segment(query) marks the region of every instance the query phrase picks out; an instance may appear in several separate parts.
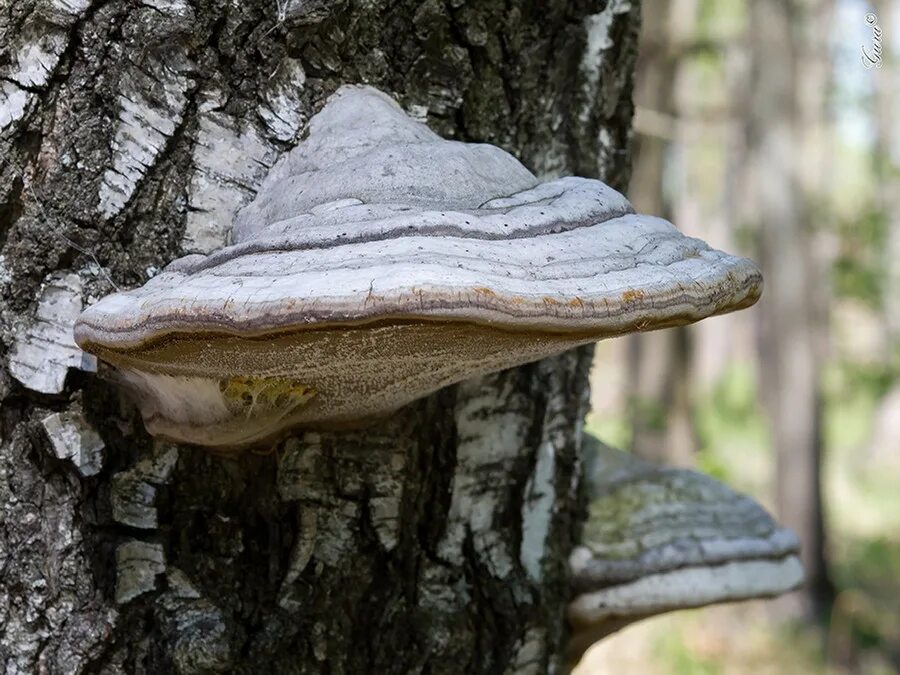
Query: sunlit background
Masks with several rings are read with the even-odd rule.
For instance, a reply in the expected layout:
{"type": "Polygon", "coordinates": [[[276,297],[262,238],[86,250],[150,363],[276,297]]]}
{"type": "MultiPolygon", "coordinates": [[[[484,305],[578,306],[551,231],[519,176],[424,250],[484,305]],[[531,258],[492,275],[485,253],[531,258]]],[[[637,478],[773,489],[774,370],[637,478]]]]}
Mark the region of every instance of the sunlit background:
{"type": "Polygon", "coordinates": [[[867,3],[856,0],[645,0],[636,101],[636,154],[630,197],[640,211],[665,215],[683,230],[728,251],[738,251],[760,262],[767,282],[762,301],[753,309],[680,330],[600,343],[597,349],[589,430],[606,441],[655,460],[696,467],[753,496],[801,535],[810,584],[800,593],[773,603],[755,602],[683,612],[635,624],[588,652],[577,673],[858,673],[900,673],[900,66],[900,0],[867,3]],[[875,56],[880,36],[881,64],[867,63],[862,49],[875,56]]]}

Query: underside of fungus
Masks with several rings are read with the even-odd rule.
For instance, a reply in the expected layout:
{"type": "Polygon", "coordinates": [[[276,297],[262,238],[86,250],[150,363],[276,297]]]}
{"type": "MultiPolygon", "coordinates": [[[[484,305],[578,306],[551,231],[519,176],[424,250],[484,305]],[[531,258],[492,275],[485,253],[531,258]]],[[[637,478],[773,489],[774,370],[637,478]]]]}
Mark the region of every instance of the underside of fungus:
{"type": "Polygon", "coordinates": [[[110,365],[135,394],[150,433],[202,445],[235,447],[264,440],[292,426],[344,424],[382,415],[461,379],[518,365],[610,336],[685,324],[754,304],[761,290],[760,272],[750,261],[713,250],[700,240],[683,236],[666,220],[635,214],[625,197],[599,181],[572,177],[541,183],[511,155],[494,146],[447,141],[407,116],[393,100],[370,87],[342,87],[309,123],[309,136],[274,167],[253,201],[237,215],[232,245],[208,256],[192,255],[174,262],[141,288],[108,296],[85,311],[74,329],[77,343],[110,365]]]}
{"type": "Polygon", "coordinates": [[[795,534],[779,526],[758,503],[705,475],[693,471],[653,465],[585,436],[586,478],[590,493],[589,513],[580,545],[572,552],[569,562],[576,596],[567,610],[573,633],[568,656],[576,660],[591,644],[635,621],[664,612],[724,602],[775,596],[798,587],[804,579],[798,555],[799,544],[795,534]]]}

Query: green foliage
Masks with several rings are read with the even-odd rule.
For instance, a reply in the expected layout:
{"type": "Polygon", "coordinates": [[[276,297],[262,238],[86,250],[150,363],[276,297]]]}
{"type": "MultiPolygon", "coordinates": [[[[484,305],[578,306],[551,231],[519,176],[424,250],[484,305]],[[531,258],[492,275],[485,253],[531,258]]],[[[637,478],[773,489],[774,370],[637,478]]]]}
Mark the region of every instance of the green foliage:
{"type": "Polygon", "coordinates": [[[685,675],[718,675],[724,672],[723,665],[710,658],[706,658],[693,652],[688,646],[682,636],[676,633],[667,633],[655,646],[654,655],[659,662],[668,664],[672,673],[677,673],[685,675]]]}
{"type": "Polygon", "coordinates": [[[826,446],[838,448],[848,447],[857,448],[863,445],[868,439],[876,407],[898,376],[889,369],[878,364],[864,364],[847,361],[827,364],[823,377],[825,411],[824,426],[826,446]]]}
{"type": "Polygon", "coordinates": [[[637,426],[657,432],[665,431],[667,427],[667,411],[665,406],[662,402],[637,396],[633,396],[629,399],[627,407],[629,417],[635,421],[637,426]]]}
{"type": "Polygon", "coordinates": [[[860,214],[858,218],[838,222],[836,226],[840,249],[832,267],[832,279],[835,296],[859,299],[874,308],[880,307],[884,288],[885,268],[883,250],[886,239],[887,219],[884,213],[871,207],[860,214]]]}
{"type": "Polygon", "coordinates": [[[900,541],[883,535],[871,538],[855,538],[845,543],[845,549],[834,565],[833,576],[839,592],[831,616],[830,631],[836,650],[842,653],[835,655],[845,660],[863,653],[884,654],[900,650],[900,610],[895,601],[900,595],[900,581],[895,574],[900,568],[900,541]]]}
{"type": "Polygon", "coordinates": [[[734,485],[740,489],[760,493],[768,481],[764,471],[769,456],[767,431],[758,402],[757,389],[753,371],[747,363],[730,367],[710,392],[697,402],[695,423],[701,444],[697,458],[698,468],[718,479],[734,485]]]}
{"type": "Polygon", "coordinates": [[[697,24],[697,33],[704,37],[713,37],[720,36],[726,39],[733,36],[739,35],[746,25],[747,17],[747,8],[745,0],[700,0],[698,9],[697,24]]]}
{"type": "Polygon", "coordinates": [[[624,450],[631,446],[631,430],[627,416],[601,416],[592,413],[588,416],[585,427],[585,431],[601,440],[610,446],[624,450]]]}
{"type": "Polygon", "coordinates": [[[747,252],[754,251],[759,251],[761,246],[761,233],[760,228],[753,223],[747,222],[742,222],[734,227],[732,234],[738,250],[747,252]]]}

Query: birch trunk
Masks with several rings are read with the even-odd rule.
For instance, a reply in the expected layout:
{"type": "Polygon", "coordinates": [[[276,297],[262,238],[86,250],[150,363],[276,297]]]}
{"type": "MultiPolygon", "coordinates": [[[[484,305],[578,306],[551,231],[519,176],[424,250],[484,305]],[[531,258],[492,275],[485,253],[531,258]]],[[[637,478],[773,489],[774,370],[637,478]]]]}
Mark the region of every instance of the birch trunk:
{"type": "Polygon", "coordinates": [[[152,441],[113,387],[77,368],[82,356],[70,345],[70,323],[82,306],[118,287],[137,286],[176,256],[221,247],[235,209],[250,200],[269,167],[301,137],[310,116],[341,83],[365,82],[397,94],[408,110],[448,137],[491,142],[510,150],[538,173],[600,176],[621,190],[627,182],[632,79],[639,12],[634,2],[358,1],[186,2],[182,0],[5,0],[0,23],[0,339],[4,365],[0,379],[0,672],[543,673],[556,667],[565,635],[563,612],[569,593],[565,560],[579,528],[580,429],[586,406],[590,348],[448,388],[371,428],[340,434],[297,434],[268,453],[226,457],[152,441]]]}

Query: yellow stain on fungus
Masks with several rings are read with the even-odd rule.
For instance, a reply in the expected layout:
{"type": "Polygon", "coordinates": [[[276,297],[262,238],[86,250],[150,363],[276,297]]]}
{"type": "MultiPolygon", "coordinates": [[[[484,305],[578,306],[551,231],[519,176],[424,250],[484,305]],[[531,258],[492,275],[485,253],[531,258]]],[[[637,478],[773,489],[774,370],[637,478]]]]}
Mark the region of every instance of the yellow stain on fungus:
{"type": "Polygon", "coordinates": [[[491,296],[497,296],[491,289],[484,287],[473,287],[473,291],[478,295],[491,296]]]}
{"type": "Polygon", "coordinates": [[[628,303],[643,300],[645,294],[643,290],[637,289],[639,290],[630,290],[623,292],[621,297],[623,302],[628,303]]]}
{"type": "Polygon", "coordinates": [[[542,299],[544,305],[550,306],[559,304],[559,302],[553,298],[552,298],[548,296],[544,296],[542,299]]]}
{"type": "Polygon", "coordinates": [[[576,296],[577,297],[572,298],[568,303],[569,306],[574,307],[583,307],[584,303],[581,298],[576,296]]]}
{"type": "Polygon", "coordinates": [[[294,380],[284,378],[270,377],[237,376],[220,380],[219,389],[228,404],[245,411],[248,418],[255,412],[261,414],[277,411],[287,411],[306,405],[316,394],[315,388],[294,380]]]}

